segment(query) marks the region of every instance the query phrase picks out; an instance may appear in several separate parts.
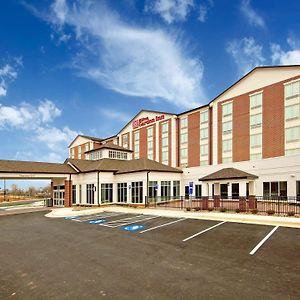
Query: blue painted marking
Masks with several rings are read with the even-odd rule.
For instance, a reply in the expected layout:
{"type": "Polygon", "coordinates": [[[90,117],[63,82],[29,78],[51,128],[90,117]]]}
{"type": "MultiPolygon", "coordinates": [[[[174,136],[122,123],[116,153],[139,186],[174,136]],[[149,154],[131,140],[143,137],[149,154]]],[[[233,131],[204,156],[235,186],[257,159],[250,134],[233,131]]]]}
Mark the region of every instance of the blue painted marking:
{"type": "Polygon", "coordinates": [[[132,224],[128,225],[121,227],[121,230],[129,231],[131,232],[135,232],[143,229],[146,226],[135,224],[132,224]]]}
{"type": "Polygon", "coordinates": [[[68,216],[70,217],[65,217],[66,220],[69,220],[78,218],[80,216],[68,216]]]}
{"type": "Polygon", "coordinates": [[[96,220],[91,220],[87,221],[87,223],[92,224],[100,224],[106,222],[106,220],[104,219],[94,219],[96,220]]]}

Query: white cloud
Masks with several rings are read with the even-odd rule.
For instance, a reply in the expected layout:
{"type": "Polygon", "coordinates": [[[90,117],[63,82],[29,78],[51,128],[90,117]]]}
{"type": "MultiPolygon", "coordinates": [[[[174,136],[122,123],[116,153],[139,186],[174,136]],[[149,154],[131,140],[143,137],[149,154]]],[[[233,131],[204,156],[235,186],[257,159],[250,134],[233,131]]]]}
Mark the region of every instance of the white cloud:
{"type": "Polygon", "coordinates": [[[150,10],[160,15],[164,20],[166,22],[169,24],[174,23],[172,22],[184,21],[192,8],[194,7],[194,1],[192,0],[156,0],[151,4],[147,6],[146,10],[150,10]]]}
{"type": "Polygon", "coordinates": [[[272,56],[271,56],[273,64],[287,65],[291,65],[300,64],[300,43],[297,39],[289,37],[287,40],[287,42],[290,48],[290,50],[286,51],[282,50],[282,49],[280,45],[275,43],[271,44],[271,48],[272,56]]]}
{"type": "Polygon", "coordinates": [[[34,129],[44,123],[52,122],[54,118],[60,116],[61,112],[52,101],[46,99],[46,100],[40,102],[40,104],[36,107],[33,106],[25,102],[22,103],[18,106],[5,106],[0,104],[0,129],[7,128],[15,128],[27,130],[28,129],[34,129]]]}
{"type": "Polygon", "coordinates": [[[187,45],[183,46],[177,37],[162,30],[150,28],[142,28],[124,23],[116,13],[110,11],[103,3],[77,0],[74,5],[67,6],[65,1],[59,0],[57,5],[52,4],[52,11],[49,15],[47,21],[60,27],[62,35],[65,28],[73,30],[76,41],[81,46],[73,62],[72,66],[78,71],[78,75],[94,81],[98,84],[121,94],[153,99],[162,99],[178,106],[186,108],[193,107],[204,101],[205,96],[204,89],[201,83],[203,75],[203,66],[200,60],[190,56],[187,45]]]}
{"type": "Polygon", "coordinates": [[[0,97],[2,96],[6,96],[7,92],[8,84],[16,80],[18,75],[18,68],[23,65],[22,62],[22,57],[16,57],[14,58],[13,58],[11,63],[6,63],[1,67],[0,68],[0,97]]]}
{"type": "Polygon", "coordinates": [[[45,127],[41,127],[37,128],[37,133],[36,137],[38,141],[42,142],[48,146],[48,148],[55,152],[55,153],[64,151],[67,147],[69,142],[73,140],[78,134],[78,132],[72,130],[68,127],[67,126],[61,129],[56,127],[51,127],[47,126],[45,127]]]}
{"type": "Polygon", "coordinates": [[[127,121],[132,118],[127,114],[126,113],[110,109],[100,109],[100,113],[104,116],[109,119],[112,119],[124,122],[128,122],[127,121]]]}
{"type": "Polygon", "coordinates": [[[242,0],[240,9],[241,9],[242,14],[243,14],[251,26],[265,28],[265,22],[263,18],[257,13],[251,5],[250,2],[250,0],[242,0]]]}
{"type": "Polygon", "coordinates": [[[253,37],[243,38],[239,40],[234,40],[228,43],[226,50],[232,57],[238,68],[240,75],[244,75],[245,74],[255,67],[264,64],[265,59],[262,53],[263,48],[261,45],[257,44],[253,37]]]}
{"type": "Polygon", "coordinates": [[[208,7],[206,5],[202,4],[200,4],[199,9],[199,13],[198,20],[203,23],[206,22],[207,18],[208,7]]]}

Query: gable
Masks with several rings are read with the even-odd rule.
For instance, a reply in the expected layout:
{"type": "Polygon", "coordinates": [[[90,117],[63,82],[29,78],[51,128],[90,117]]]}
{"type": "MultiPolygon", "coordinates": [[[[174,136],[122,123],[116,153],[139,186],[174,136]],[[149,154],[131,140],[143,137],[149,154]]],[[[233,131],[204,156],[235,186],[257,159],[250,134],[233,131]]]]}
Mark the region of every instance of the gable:
{"type": "Polygon", "coordinates": [[[124,126],[118,134],[123,134],[127,132],[131,132],[133,130],[159,122],[177,115],[173,114],[172,114],[164,112],[152,111],[142,110],[124,126]]]}
{"type": "Polygon", "coordinates": [[[85,137],[78,135],[71,143],[68,147],[69,148],[75,147],[91,141],[92,140],[85,137]]]}
{"type": "Polygon", "coordinates": [[[280,66],[278,67],[260,67],[255,69],[246,75],[233,85],[226,90],[221,94],[214,99],[214,101],[220,101],[227,100],[246,93],[252,91],[262,88],[262,87],[271,85],[277,82],[283,81],[296,76],[300,76],[300,66],[280,66]]]}

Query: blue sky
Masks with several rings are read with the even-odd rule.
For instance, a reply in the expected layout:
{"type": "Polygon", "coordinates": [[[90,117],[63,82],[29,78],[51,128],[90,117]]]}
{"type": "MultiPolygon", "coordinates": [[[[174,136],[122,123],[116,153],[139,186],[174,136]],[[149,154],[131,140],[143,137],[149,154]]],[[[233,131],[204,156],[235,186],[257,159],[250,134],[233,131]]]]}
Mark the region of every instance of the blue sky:
{"type": "Polygon", "coordinates": [[[67,144],[79,133],[103,137],[113,135],[134,115],[142,108],[174,112],[180,112],[207,102],[247,72],[257,65],[300,64],[300,2],[292,0],[282,2],[269,0],[262,1],[238,0],[227,1],[207,0],[121,0],[115,1],[12,0],[0,2],[0,158],[62,162],[67,156],[67,144]]]}

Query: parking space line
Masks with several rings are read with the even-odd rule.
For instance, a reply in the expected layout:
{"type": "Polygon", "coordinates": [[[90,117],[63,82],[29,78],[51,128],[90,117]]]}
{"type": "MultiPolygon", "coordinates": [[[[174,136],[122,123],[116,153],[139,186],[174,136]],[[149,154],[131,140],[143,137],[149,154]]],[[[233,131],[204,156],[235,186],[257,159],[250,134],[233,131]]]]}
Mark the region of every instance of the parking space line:
{"type": "Polygon", "coordinates": [[[124,213],[117,213],[111,212],[113,213],[103,213],[95,215],[89,215],[80,217],[77,219],[72,219],[72,221],[80,222],[84,222],[95,219],[109,217],[124,215],[124,213]]]}
{"type": "Polygon", "coordinates": [[[142,222],[153,219],[158,218],[160,217],[158,216],[150,217],[146,217],[146,218],[142,215],[140,216],[139,216],[131,218],[122,219],[118,220],[118,222],[113,221],[101,224],[99,224],[99,226],[103,226],[111,228],[115,228],[131,224],[138,222],[142,222]],[[141,216],[142,216],[145,218],[141,218],[141,216]],[[123,220],[123,223],[122,221],[123,220]],[[129,221],[126,221],[127,220],[129,221]]]}
{"type": "Polygon", "coordinates": [[[186,219],[178,219],[178,220],[162,224],[163,225],[154,226],[156,227],[149,228],[140,232],[140,234],[142,234],[149,231],[155,230],[155,229],[170,225],[184,220],[186,219]]]}
{"type": "Polygon", "coordinates": [[[183,242],[185,242],[204,233],[217,227],[227,222],[228,221],[224,221],[222,222],[221,222],[204,230],[201,231],[183,240],[183,242]]]}
{"type": "Polygon", "coordinates": [[[275,226],[269,233],[269,234],[264,237],[256,246],[249,254],[252,255],[254,255],[259,248],[268,240],[271,236],[279,227],[280,226],[275,226]]]}

